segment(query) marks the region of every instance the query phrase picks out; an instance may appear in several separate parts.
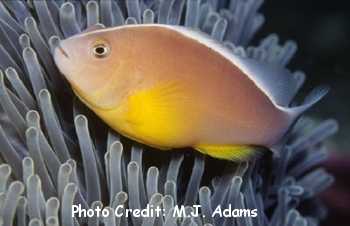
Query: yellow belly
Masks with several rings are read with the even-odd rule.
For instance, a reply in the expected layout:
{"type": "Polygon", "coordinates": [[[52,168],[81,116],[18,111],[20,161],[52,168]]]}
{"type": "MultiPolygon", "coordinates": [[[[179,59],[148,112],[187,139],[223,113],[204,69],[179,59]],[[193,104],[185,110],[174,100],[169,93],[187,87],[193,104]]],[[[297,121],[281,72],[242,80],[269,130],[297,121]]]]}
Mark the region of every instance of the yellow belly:
{"type": "Polygon", "coordinates": [[[124,135],[132,139],[151,146],[165,148],[189,147],[193,145],[196,126],[196,120],[193,116],[193,109],[186,109],[194,100],[186,95],[186,87],[179,88],[178,83],[175,87],[171,82],[166,82],[149,90],[136,92],[132,94],[120,105],[113,109],[93,109],[104,121],[114,129],[124,135]]]}

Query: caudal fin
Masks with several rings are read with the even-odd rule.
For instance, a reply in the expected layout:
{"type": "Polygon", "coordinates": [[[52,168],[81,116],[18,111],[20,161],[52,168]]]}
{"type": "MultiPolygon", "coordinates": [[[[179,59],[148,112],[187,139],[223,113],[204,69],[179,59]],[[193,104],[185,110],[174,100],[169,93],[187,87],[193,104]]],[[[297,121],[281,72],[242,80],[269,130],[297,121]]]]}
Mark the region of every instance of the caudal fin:
{"type": "MultiPolygon", "coordinates": [[[[312,90],[312,91],[305,99],[302,105],[296,107],[288,108],[285,109],[290,115],[292,119],[292,123],[291,124],[293,125],[303,112],[304,112],[320,100],[328,93],[329,89],[329,87],[325,85],[321,85],[323,86],[319,86],[312,90]]],[[[286,136],[284,136],[274,144],[269,147],[271,151],[272,151],[279,157],[284,148],[286,136]]]]}
{"type": "Polygon", "coordinates": [[[329,86],[325,85],[321,85],[323,86],[319,86],[312,90],[312,91],[305,99],[302,105],[300,106],[289,108],[288,107],[288,111],[291,115],[294,120],[296,119],[304,112],[320,100],[327,94],[329,90],[329,86]]]}

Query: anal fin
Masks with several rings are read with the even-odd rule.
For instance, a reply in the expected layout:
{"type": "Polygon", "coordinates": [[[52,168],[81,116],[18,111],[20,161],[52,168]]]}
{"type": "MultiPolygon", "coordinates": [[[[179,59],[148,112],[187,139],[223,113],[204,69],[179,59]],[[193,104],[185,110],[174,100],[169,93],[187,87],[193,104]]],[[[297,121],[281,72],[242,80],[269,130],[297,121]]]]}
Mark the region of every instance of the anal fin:
{"type": "Polygon", "coordinates": [[[199,145],[193,148],[200,152],[211,156],[217,158],[239,162],[251,161],[259,158],[264,154],[267,149],[263,147],[259,146],[243,145],[232,146],[222,145],[199,145]]]}

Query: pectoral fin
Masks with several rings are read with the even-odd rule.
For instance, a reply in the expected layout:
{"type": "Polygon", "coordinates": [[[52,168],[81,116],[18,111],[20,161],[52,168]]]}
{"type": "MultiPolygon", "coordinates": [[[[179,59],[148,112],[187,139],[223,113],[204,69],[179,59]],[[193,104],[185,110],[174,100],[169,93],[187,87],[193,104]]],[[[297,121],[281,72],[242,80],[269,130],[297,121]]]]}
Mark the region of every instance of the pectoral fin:
{"type": "Polygon", "coordinates": [[[126,121],[131,129],[128,135],[133,139],[149,145],[165,148],[169,148],[189,146],[193,135],[193,131],[198,127],[197,125],[198,117],[196,107],[198,101],[189,91],[191,90],[189,86],[183,82],[176,80],[171,80],[159,84],[151,89],[144,91],[140,91],[129,97],[128,104],[128,110],[125,115],[124,121],[126,121]]]}
{"type": "Polygon", "coordinates": [[[243,145],[235,146],[228,146],[222,145],[224,146],[214,145],[201,145],[194,147],[196,150],[205,154],[212,156],[216,158],[224,159],[238,162],[251,161],[261,157],[264,153],[266,149],[262,147],[258,146],[243,145]]]}

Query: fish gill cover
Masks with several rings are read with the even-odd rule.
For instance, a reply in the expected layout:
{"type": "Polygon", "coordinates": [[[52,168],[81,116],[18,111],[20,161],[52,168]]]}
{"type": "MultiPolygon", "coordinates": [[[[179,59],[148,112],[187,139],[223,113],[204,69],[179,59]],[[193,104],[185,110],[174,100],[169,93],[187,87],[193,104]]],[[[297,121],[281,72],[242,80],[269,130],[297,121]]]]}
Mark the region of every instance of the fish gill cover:
{"type": "MultiPolygon", "coordinates": [[[[210,1],[200,0],[175,1],[171,0],[156,1],[150,0],[106,1],[42,1],[38,0],[18,1],[1,0],[0,5],[0,83],[0,150],[0,225],[209,225],[317,225],[326,213],[315,195],[332,184],[334,178],[317,165],[326,159],[326,151],[322,141],[337,131],[337,122],[331,119],[318,123],[307,117],[301,118],[293,127],[282,155],[278,158],[269,152],[259,160],[247,163],[237,163],[213,159],[187,149],[171,152],[161,152],[149,147],[144,147],[118,135],[104,124],[76,98],[54,64],[52,51],[60,40],[79,33],[86,28],[97,23],[109,27],[140,23],[178,24],[199,29],[218,39],[239,55],[286,66],[296,50],[296,45],[292,40],[280,45],[276,34],[269,35],[256,46],[249,46],[250,41],[264,22],[264,16],[257,12],[263,0],[210,1]],[[146,210],[148,204],[155,210],[158,206],[164,213],[147,217],[126,216],[126,209],[146,210]],[[72,205],[88,210],[105,209],[105,215],[81,216],[77,213],[72,216],[72,205]],[[256,215],[243,217],[233,216],[235,209],[255,210],[256,215]],[[184,208],[184,215],[174,214],[181,204],[184,208]],[[230,210],[220,218],[218,207],[230,210]],[[201,207],[198,215],[188,213],[195,213],[197,204],[201,207]]],[[[295,94],[302,85],[306,75],[300,71],[293,72],[296,81],[295,94]]]]}

